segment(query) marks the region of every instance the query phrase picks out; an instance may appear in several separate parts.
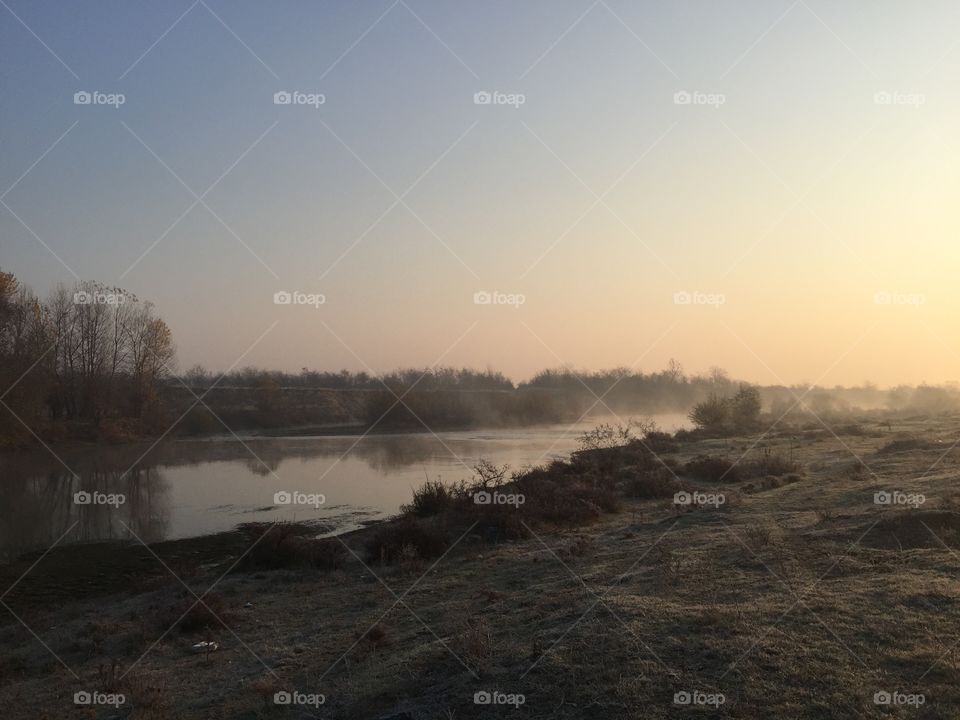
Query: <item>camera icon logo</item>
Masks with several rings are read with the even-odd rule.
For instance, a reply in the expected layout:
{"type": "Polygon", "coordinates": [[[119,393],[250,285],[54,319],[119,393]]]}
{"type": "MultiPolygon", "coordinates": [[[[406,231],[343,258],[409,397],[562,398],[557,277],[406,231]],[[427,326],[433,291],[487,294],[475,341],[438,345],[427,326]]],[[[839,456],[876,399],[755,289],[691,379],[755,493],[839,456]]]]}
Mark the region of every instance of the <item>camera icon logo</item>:
{"type": "Polygon", "coordinates": [[[488,105],[492,103],[492,94],[487,91],[479,91],[474,94],[474,104],[479,105],[488,105]]]}
{"type": "Polygon", "coordinates": [[[880,491],[875,493],[874,494],[874,503],[877,505],[888,505],[892,504],[893,497],[891,493],[887,491],[880,491]]]}
{"type": "Polygon", "coordinates": [[[673,300],[675,304],[680,305],[688,305],[692,303],[692,298],[691,293],[685,291],[681,291],[673,294],[673,300]]]}
{"type": "Polygon", "coordinates": [[[274,704],[279,705],[291,705],[293,698],[292,694],[286,691],[279,691],[274,694],[273,699],[274,704]]]}
{"type": "Polygon", "coordinates": [[[73,100],[75,105],[87,105],[91,104],[92,100],[92,94],[86,91],[79,91],[74,93],[73,100]]]}
{"type": "Polygon", "coordinates": [[[893,101],[893,97],[891,93],[886,91],[881,91],[874,94],[874,103],[878,105],[891,105],[893,101]]]}
{"type": "Polygon", "coordinates": [[[488,505],[492,503],[492,494],[486,490],[476,492],[473,496],[475,504],[482,505],[488,505]]]}
{"type": "Polygon", "coordinates": [[[492,304],[492,294],[487,291],[479,291],[475,292],[473,296],[474,304],[481,305],[488,305],[492,304]]]}
{"type": "Polygon", "coordinates": [[[692,100],[692,96],[690,92],[686,91],[679,91],[674,93],[673,100],[675,105],[687,105],[691,104],[692,100]]]}
{"type": "Polygon", "coordinates": [[[288,305],[292,303],[292,293],[285,291],[277,291],[273,296],[273,300],[274,304],[281,305],[288,305]]]}
{"type": "Polygon", "coordinates": [[[288,105],[292,103],[292,96],[290,92],[286,91],[279,91],[273,94],[273,101],[275,105],[288,105]]]}
{"type": "Polygon", "coordinates": [[[74,503],[78,505],[89,505],[92,501],[92,497],[90,493],[86,491],[81,490],[74,494],[74,503]]]}
{"type": "Polygon", "coordinates": [[[290,492],[284,491],[278,491],[274,496],[274,503],[277,505],[288,505],[292,503],[292,496],[290,492]]]}
{"type": "Polygon", "coordinates": [[[90,705],[93,699],[91,693],[87,691],[79,691],[74,693],[74,697],[73,697],[75,705],[90,705]]]}
{"type": "Polygon", "coordinates": [[[491,704],[493,699],[491,693],[488,691],[479,691],[474,694],[474,703],[480,705],[487,705],[491,704]]]}
{"type": "Polygon", "coordinates": [[[687,705],[691,704],[692,700],[691,694],[687,691],[681,691],[674,694],[673,700],[674,704],[679,705],[687,705]]]}
{"type": "Polygon", "coordinates": [[[693,500],[693,496],[689,492],[685,491],[681,491],[676,493],[675,493],[673,501],[675,505],[680,505],[685,506],[691,504],[693,500]]]}
{"type": "Polygon", "coordinates": [[[74,304],[92,304],[93,300],[93,296],[89,292],[85,291],[79,291],[74,294],[74,304]]]}
{"type": "Polygon", "coordinates": [[[883,691],[879,691],[874,694],[873,698],[874,704],[879,705],[890,705],[892,700],[891,692],[883,691]]]}

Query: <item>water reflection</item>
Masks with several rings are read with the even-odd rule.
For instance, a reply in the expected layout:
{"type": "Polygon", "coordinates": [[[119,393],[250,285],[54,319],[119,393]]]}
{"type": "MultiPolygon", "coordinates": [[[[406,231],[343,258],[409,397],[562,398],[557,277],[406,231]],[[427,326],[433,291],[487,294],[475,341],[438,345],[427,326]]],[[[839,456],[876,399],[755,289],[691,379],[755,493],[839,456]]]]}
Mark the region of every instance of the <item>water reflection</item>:
{"type": "Polygon", "coordinates": [[[137,467],[125,474],[122,469],[104,467],[102,463],[76,465],[73,472],[62,467],[40,469],[41,458],[27,456],[4,459],[1,464],[3,480],[0,484],[0,558],[7,560],[31,549],[48,547],[66,533],[63,541],[74,542],[132,539],[134,534],[145,542],[158,541],[166,536],[170,519],[169,487],[157,467],[137,467]],[[80,493],[93,497],[123,498],[122,504],[83,503],[84,497],[80,493]]]}
{"type": "MultiPolygon", "coordinates": [[[[587,429],[598,421],[594,419],[573,430],[566,426],[543,426],[517,429],[357,437],[257,438],[165,442],[152,449],[149,445],[55,448],[61,461],[44,451],[0,454],[0,559],[7,560],[29,550],[48,547],[64,535],[62,543],[135,539],[130,531],[146,542],[187,537],[230,529],[243,521],[318,520],[331,532],[348,529],[368,519],[394,514],[425,477],[453,481],[469,476],[469,467],[481,458],[518,468],[568,454],[575,447],[579,429],[587,429]],[[276,506],[273,496],[281,490],[325,494],[326,502],[321,508],[276,506]],[[78,492],[122,495],[125,501],[115,507],[98,503],[78,504],[73,496],[78,492]]],[[[669,418],[660,427],[672,427],[669,418]]]]}

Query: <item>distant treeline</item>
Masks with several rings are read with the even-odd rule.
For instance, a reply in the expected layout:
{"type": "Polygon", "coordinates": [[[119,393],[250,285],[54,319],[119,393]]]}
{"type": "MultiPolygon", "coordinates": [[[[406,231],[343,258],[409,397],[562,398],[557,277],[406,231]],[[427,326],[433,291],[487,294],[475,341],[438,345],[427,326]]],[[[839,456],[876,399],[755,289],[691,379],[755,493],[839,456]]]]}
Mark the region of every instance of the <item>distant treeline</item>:
{"type": "MultiPolygon", "coordinates": [[[[196,407],[185,420],[185,432],[193,434],[224,431],[224,424],[233,429],[325,426],[343,425],[386,430],[433,430],[488,426],[510,426],[574,421],[584,414],[685,412],[707,394],[733,391],[738,386],[720,370],[712,370],[708,375],[688,377],[675,361],[666,370],[650,374],[622,369],[587,373],[570,369],[544,370],[527,382],[516,384],[498,371],[451,368],[401,369],[377,377],[365,372],[321,372],[305,369],[296,374],[248,368],[231,372],[222,378],[198,366],[189,370],[183,380],[193,393],[207,392],[208,408],[196,407]]],[[[175,392],[179,379],[168,383],[175,392]]],[[[190,400],[187,392],[181,400],[190,400]]]]}
{"type": "Polygon", "coordinates": [[[960,412],[960,386],[953,384],[940,386],[928,385],[911,386],[903,385],[881,390],[868,382],[861,386],[849,387],[838,386],[830,388],[799,385],[791,386],[767,386],[760,389],[765,408],[776,417],[800,414],[815,414],[822,418],[842,418],[859,414],[935,415],[960,412]]]}
{"type": "Polygon", "coordinates": [[[380,375],[344,370],[337,372],[323,372],[304,368],[298,373],[265,370],[249,367],[232,371],[221,376],[200,366],[193,367],[181,378],[170,383],[184,383],[192,389],[202,391],[214,386],[221,388],[262,388],[271,386],[284,389],[368,390],[404,392],[461,391],[509,392],[528,390],[547,391],[574,396],[594,396],[609,404],[627,403],[633,408],[638,402],[651,411],[661,410],[670,411],[687,409],[707,392],[725,392],[737,389],[738,383],[730,379],[723,370],[715,368],[705,375],[686,375],[677,361],[671,361],[667,369],[659,372],[645,373],[624,368],[592,372],[575,370],[568,368],[543,370],[528,381],[516,384],[499,371],[447,367],[399,369],[380,375]]]}
{"type": "MultiPolygon", "coordinates": [[[[197,395],[205,393],[204,403],[188,411],[178,430],[179,434],[199,435],[239,430],[286,429],[301,433],[374,429],[417,431],[572,422],[588,412],[596,416],[615,413],[623,417],[672,412],[687,413],[709,397],[735,397],[744,386],[717,367],[706,373],[689,375],[673,360],[665,370],[648,373],[621,369],[593,372],[563,368],[542,371],[528,381],[515,384],[498,371],[461,368],[404,369],[377,376],[362,372],[321,372],[305,369],[296,374],[247,368],[220,376],[198,367],[166,382],[166,394],[177,415],[186,411],[197,395]]],[[[954,387],[906,386],[882,390],[868,384],[858,387],[763,386],[758,388],[763,411],[771,420],[808,421],[815,416],[837,420],[859,415],[948,413],[960,411],[960,389],[954,387]]]]}
{"type": "Polygon", "coordinates": [[[202,390],[215,384],[219,387],[236,388],[256,388],[268,383],[284,388],[303,388],[345,390],[380,390],[387,386],[402,388],[414,386],[422,390],[514,390],[514,384],[500,372],[489,370],[480,371],[466,368],[403,369],[376,376],[363,371],[355,372],[344,370],[336,372],[311,370],[305,367],[298,373],[266,370],[250,367],[231,371],[221,376],[200,366],[194,366],[183,375],[182,381],[193,389],[202,390]]]}
{"type": "MultiPolygon", "coordinates": [[[[624,368],[593,372],[565,368],[544,370],[518,385],[498,371],[448,367],[399,369],[379,376],[367,372],[303,370],[295,374],[247,367],[221,375],[198,366],[176,375],[172,333],[150,304],[123,290],[89,282],[58,288],[42,300],[9,273],[0,272],[0,405],[0,447],[75,438],[120,441],[164,434],[193,435],[263,430],[279,433],[344,432],[367,430],[426,430],[571,422],[587,413],[629,415],[688,411],[712,397],[718,409],[743,389],[719,367],[702,374],[689,374],[673,359],[662,371],[645,372],[624,368]]],[[[954,386],[900,387],[882,390],[868,384],[858,387],[767,386],[758,388],[763,412],[785,420],[804,415],[837,418],[866,413],[943,413],[960,411],[960,389],[954,386]]]]}

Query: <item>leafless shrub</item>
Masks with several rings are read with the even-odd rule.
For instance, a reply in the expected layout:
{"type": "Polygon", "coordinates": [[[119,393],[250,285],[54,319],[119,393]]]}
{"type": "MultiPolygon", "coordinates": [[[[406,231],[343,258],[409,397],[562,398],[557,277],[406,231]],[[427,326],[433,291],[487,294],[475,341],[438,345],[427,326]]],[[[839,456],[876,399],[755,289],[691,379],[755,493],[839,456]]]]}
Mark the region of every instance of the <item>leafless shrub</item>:
{"type": "Polygon", "coordinates": [[[467,619],[465,627],[459,637],[459,642],[468,665],[477,669],[485,669],[493,656],[494,646],[494,638],[488,621],[482,616],[474,616],[467,619]]]}
{"type": "Polygon", "coordinates": [[[324,570],[338,569],[346,564],[348,553],[341,542],[336,539],[316,539],[308,535],[309,531],[287,523],[278,523],[271,526],[261,523],[244,525],[241,530],[246,533],[254,544],[237,565],[236,571],[267,570],[296,567],[311,567],[324,570]]]}
{"type": "Polygon", "coordinates": [[[745,541],[750,548],[756,551],[771,545],[773,540],[773,534],[769,526],[761,524],[752,524],[743,528],[742,533],[745,541]]]}
{"type": "Polygon", "coordinates": [[[445,552],[450,542],[449,535],[443,527],[435,522],[409,517],[403,517],[398,520],[384,524],[376,530],[366,545],[368,559],[385,565],[394,564],[402,559],[410,557],[411,549],[421,558],[437,558],[445,552]]]}

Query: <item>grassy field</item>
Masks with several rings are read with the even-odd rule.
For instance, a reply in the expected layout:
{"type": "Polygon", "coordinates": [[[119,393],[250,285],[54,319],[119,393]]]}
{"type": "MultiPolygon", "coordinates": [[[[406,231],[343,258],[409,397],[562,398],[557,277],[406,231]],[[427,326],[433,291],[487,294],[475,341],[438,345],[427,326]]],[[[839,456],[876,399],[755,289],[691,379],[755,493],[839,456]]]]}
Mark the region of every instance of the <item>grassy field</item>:
{"type": "MultiPolygon", "coordinates": [[[[144,579],[133,574],[124,590],[44,603],[37,594],[4,596],[10,611],[0,621],[0,700],[5,718],[516,718],[768,718],[956,718],[960,712],[960,681],[957,613],[960,608],[960,505],[957,498],[960,418],[918,418],[884,427],[870,424],[811,428],[757,438],[700,439],[657,448],[658,472],[637,475],[629,465],[609,468],[620,499],[617,512],[598,512],[578,524],[544,521],[515,506],[523,531],[496,537],[467,522],[458,524],[443,553],[417,553],[406,547],[387,565],[370,558],[371,530],[346,537],[329,569],[266,566],[249,562],[268,548],[215,561],[179,562],[144,579]],[[721,469],[745,466],[790,471],[741,477],[721,469]],[[655,474],[663,485],[650,500],[635,490],[655,474]],[[76,692],[99,693],[94,700],[123,704],[74,704],[76,692]],[[213,652],[192,652],[201,640],[218,643],[213,652]],[[688,504],[676,504],[671,491],[687,492],[688,504]]],[[[56,550],[29,572],[55,581],[56,550]]],[[[107,560],[97,572],[113,572],[107,560]]]]}

